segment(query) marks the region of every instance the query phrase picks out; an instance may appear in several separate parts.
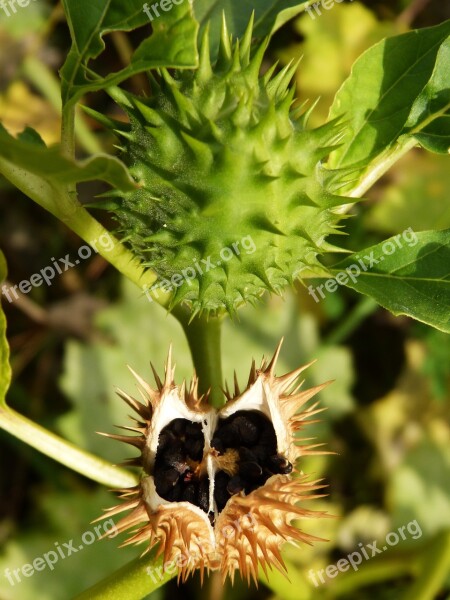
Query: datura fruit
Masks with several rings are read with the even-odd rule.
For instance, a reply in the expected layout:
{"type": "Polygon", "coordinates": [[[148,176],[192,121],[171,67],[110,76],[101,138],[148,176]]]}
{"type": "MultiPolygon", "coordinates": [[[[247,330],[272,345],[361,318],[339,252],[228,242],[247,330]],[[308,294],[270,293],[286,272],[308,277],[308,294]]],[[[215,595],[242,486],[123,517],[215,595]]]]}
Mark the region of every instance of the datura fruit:
{"type": "Polygon", "coordinates": [[[232,314],[247,301],[253,303],[267,290],[278,293],[308,271],[320,268],[318,257],[325,252],[340,250],[325,240],[329,235],[340,233],[339,221],[344,217],[338,207],[356,200],[336,194],[354,171],[326,169],[324,160],[343,137],[346,126],[337,119],[313,130],[307,127],[309,110],[292,108],[295,90],[289,85],[298,65],[289,65],[275,75],[276,65],[260,76],[267,39],[252,52],[252,21],[242,39],[233,44],[224,22],[217,61],[211,63],[208,32],[202,38],[198,69],[171,72],[161,69],[150,75],[152,91],[150,98],[124,93],[118,101],[128,116],[128,124],[111,120],[89,111],[121,137],[122,160],[127,164],[138,185],[136,191],[107,193],[113,197],[102,205],[111,210],[119,225],[118,232],[144,264],[158,274],[157,287],[172,292],[170,309],[181,302],[189,303],[194,313],[227,311],[232,314]],[[247,240],[248,252],[239,247],[241,240],[247,240]]]}
{"type": "Polygon", "coordinates": [[[242,577],[257,580],[258,567],[285,569],[279,547],[286,541],[311,543],[319,539],[294,526],[293,520],[324,516],[322,512],[312,511],[296,504],[301,501],[319,497],[315,492],[322,487],[319,481],[310,481],[298,468],[298,460],[309,454],[324,453],[319,444],[308,445],[296,435],[307,419],[321,411],[316,404],[306,405],[327,383],[300,392],[299,376],[309,364],[277,378],[275,367],[281,344],[269,364],[263,360],[258,370],[253,361],[246,389],[241,392],[236,381],[234,393],[225,390],[227,401],[219,411],[209,405],[207,395],[199,397],[195,375],[189,388],[175,385],[170,351],[166,365],[164,382],[155,374],[157,389],[153,388],[136,373],[143,404],[120,390],[119,395],[138,415],[136,427],[123,427],[139,434],[131,436],[103,434],[140,448],[141,456],[126,462],[143,468],[142,478],[135,488],[120,490],[123,503],[105,512],[104,519],[125,511],[131,511],[117,523],[117,531],[134,530],[125,544],[147,543],[146,552],[159,544],[158,555],[163,555],[164,563],[178,566],[180,579],[184,581],[189,574],[200,568],[202,579],[205,570],[220,570],[224,579],[239,570],[242,577]]]}

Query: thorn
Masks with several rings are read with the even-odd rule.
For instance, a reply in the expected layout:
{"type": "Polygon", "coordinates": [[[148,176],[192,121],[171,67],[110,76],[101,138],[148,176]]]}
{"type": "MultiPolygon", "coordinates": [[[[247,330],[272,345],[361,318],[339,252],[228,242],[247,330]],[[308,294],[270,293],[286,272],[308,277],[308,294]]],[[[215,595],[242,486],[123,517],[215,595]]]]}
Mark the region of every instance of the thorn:
{"type": "Polygon", "coordinates": [[[154,376],[155,382],[157,386],[159,391],[161,391],[163,387],[163,386],[162,382],[157,373],[152,363],[150,363],[151,368],[154,376]]]}
{"type": "Polygon", "coordinates": [[[225,12],[223,10],[222,15],[222,21],[220,41],[219,48],[218,57],[216,67],[220,70],[227,68],[231,61],[232,55],[232,51],[230,42],[230,38],[226,22],[225,12]]]}
{"type": "Polygon", "coordinates": [[[241,394],[238,381],[236,371],[234,371],[234,380],[235,392],[235,396],[237,396],[241,394]]]}
{"type": "Polygon", "coordinates": [[[241,62],[243,67],[247,67],[250,62],[250,56],[253,31],[255,14],[255,10],[253,10],[248,24],[245,32],[241,40],[241,45],[240,54],[241,62]]]}
{"type": "Polygon", "coordinates": [[[136,447],[141,450],[142,450],[145,444],[145,438],[142,436],[126,436],[120,435],[101,432],[95,432],[100,435],[125,443],[129,444],[136,447]]]}
{"type": "Polygon", "coordinates": [[[284,339],[284,337],[282,337],[276,349],[273,357],[268,365],[265,370],[265,373],[269,375],[271,378],[274,377],[274,369],[279,356],[284,339]]]}
{"type": "Polygon", "coordinates": [[[199,66],[196,74],[196,78],[200,83],[204,83],[210,80],[213,74],[211,66],[210,57],[210,47],[209,43],[210,27],[210,22],[208,22],[203,33],[200,47],[199,60],[199,66]]]}

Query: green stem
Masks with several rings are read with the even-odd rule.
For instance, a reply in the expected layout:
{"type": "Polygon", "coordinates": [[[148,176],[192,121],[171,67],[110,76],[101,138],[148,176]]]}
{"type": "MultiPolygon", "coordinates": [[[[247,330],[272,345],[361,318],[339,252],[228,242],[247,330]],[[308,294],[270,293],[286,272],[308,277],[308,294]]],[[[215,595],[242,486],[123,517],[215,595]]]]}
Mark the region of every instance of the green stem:
{"type": "Polygon", "coordinates": [[[339,344],[346,340],[349,336],[368,315],[372,314],[379,306],[377,302],[371,298],[364,296],[352,309],[349,313],[323,341],[323,345],[327,345],[327,346],[339,344]]]}
{"type": "Polygon", "coordinates": [[[73,159],[75,154],[75,105],[67,105],[63,108],[62,112],[61,135],[61,151],[62,155],[70,159],[73,159]]]}
{"type": "MultiPolygon", "coordinates": [[[[414,575],[417,571],[417,557],[409,554],[404,556],[392,556],[388,558],[376,559],[368,561],[361,566],[358,571],[350,571],[346,573],[338,573],[337,577],[327,581],[328,585],[326,587],[322,586],[322,596],[324,600],[328,598],[332,599],[349,594],[353,593],[360,588],[408,575],[414,575]]],[[[408,596],[411,599],[418,600],[413,596],[408,596]]]]}
{"type": "Polygon", "coordinates": [[[403,596],[403,600],[434,600],[444,586],[450,570],[450,531],[448,530],[438,534],[423,554],[423,558],[420,565],[421,573],[412,585],[408,589],[403,596]]]}
{"type": "MultiPolygon", "coordinates": [[[[22,65],[22,71],[25,76],[41,93],[60,114],[62,109],[61,102],[61,91],[59,81],[48,67],[38,58],[30,55],[26,57],[22,65]]],[[[102,152],[103,149],[96,136],[92,134],[84,119],[83,115],[77,110],[75,112],[75,135],[78,142],[85,151],[93,154],[102,152]]]]}
{"type": "Polygon", "coordinates": [[[209,400],[214,407],[222,406],[224,401],[221,357],[221,327],[223,316],[213,317],[197,316],[190,321],[190,312],[186,309],[177,307],[173,311],[174,316],[178,319],[182,326],[188,341],[197,375],[199,379],[199,393],[206,393],[210,389],[209,400]]]}
{"type": "Polygon", "coordinates": [[[150,289],[157,279],[157,275],[150,269],[146,269],[132,251],[127,248],[81,206],[75,196],[75,191],[51,185],[41,178],[18,167],[0,156],[0,170],[5,177],[22,192],[59,219],[89,244],[95,243],[101,237],[109,240],[110,245],[97,244],[96,250],[102,256],[120,272],[140,287],[150,301],[155,300],[158,304],[165,306],[169,303],[170,294],[159,288],[152,291],[150,289]]]}
{"type": "Polygon", "coordinates": [[[29,445],[71,469],[99,483],[109,487],[118,488],[130,487],[136,485],[137,479],[135,475],[85,451],[40,426],[8,407],[1,407],[0,412],[0,427],[29,445]]]}
{"type": "Polygon", "coordinates": [[[92,587],[77,596],[74,600],[140,600],[173,578],[176,573],[176,565],[171,563],[164,570],[163,565],[163,559],[159,558],[156,562],[154,561],[155,549],[151,554],[134,560],[127,564],[123,567],[92,587]]]}
{"type": "Polygon", "coordinates": [[[417,145],[415,138],[409,136],[402,140],[397,142],[393,148],[384,152],[371,163],[355,187],[345,194],[353,198],[360,198],[404,155],[417,145]]]}
{"type": "Polygon", "coordinates": [[[445,115],[450,107],[450,102],[441,109],[437,112],[430,115],[406,134],[399,137],[394,146],[384,151],[369,165],[359,182],[347,195],[354,198],[360,198],[404,155],[418,144],[414,134],[419,133],[440,116],[445,115]]]}

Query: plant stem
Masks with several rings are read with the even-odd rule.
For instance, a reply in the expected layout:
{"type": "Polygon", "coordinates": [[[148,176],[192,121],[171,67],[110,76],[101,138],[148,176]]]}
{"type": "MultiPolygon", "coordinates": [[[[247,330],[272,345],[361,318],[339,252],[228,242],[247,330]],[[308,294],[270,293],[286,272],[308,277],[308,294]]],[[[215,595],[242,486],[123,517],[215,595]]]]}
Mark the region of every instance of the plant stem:
{"type": "MultiPolygon", "coordinates": [[[[22,71],[25,76],[41,93],[57,111],[61,114],[61,90],[58,80],[50,69],[40,60],[36,56],[28,55],[22,65],[22,71]]],[[[75,137],[82,148],[86,151],[93,154],[102,152],[103,149],[96,136],[92,134],[84,119],[83,115],[77,110],[75,112],[75,137]]]]}
{"type": "Polygon", "coordinates": [[[85,451],[40,426],[8,407],[4,406],[0,408],[0,427],[39,451],[75,471],[97,482],[109,487],[118,488],[130,487],[136,485],[137,479],[135,475],[85,451]]]}
{"type": "Polygon", "coordinates": [[[439,533],[422,554],[423,558],[420,565],[421,573],[412,585],[407,590],[401,600],[407,600],[411,599],[418,600],[433,600],[439,593],[444,585],[450,569],[450,530],[439,533]]]}
{"type": "MultiPolygon", "coordinates": [[[[450,103],[447,103],[442,109],[430,115],[407,133],[399,137],[393,148],[389,148],[380,154],[368,167],[359,182],[347,195],[354,198],[360,198],[404,155],[414,147],[419,145],[414,135],[423,130],[437,118],[446,114],[450,107],[450,103]]],[[[347,207],[343,207],[344,212],[347,207]]]]}
{"type": "Polygon", "coordinates": [[[162,556],[154,563],[155,549],[150,554],[132,561],[121,568],[97,584],[77,596],[74,600],[140,600],[173,578],[175,574],[172,568],[163,569],[163,561],[162,556]]]}
{"type": "MultiPolygon", "coordinates": [[[[61,151],[62,155],[70,159],[74,158],[75,152],[75,105],[66,105],[62,111],[61,134],[61,151]]],[[[74,183],[72,187],[75,187],[74,183]]]]}
{"type": "Polygon", "coordinates": [[[199,393],[205,393],[210,390],[209,398],[210,404],[216,407],[222,406],[224,402],[224,395],[222,391],[221,335],[221,327],[223,316],[215,317],[196,316],[190,321],[190,312],[184,308],[177,307],[173,311],[174,316],[178,319],[182,326],[188,341],[197,375],[199,379],[199,393]]]}
{"type": "Polygon", "coordinates": [[[152,291],[150,289],[157,279],[157,275],[150,269],[146,269],[135,255],[118,240],[89,213],[76,199],[76,190],[67,190],[62,187],[51,185],[41,178],[14,165],[10,162],[0,157],[0,170],[7,177],[9,181],[25,194],[56,217],[76,233],[89,244],[99,240],[101,236],[109,241],[111,245],[98,244],[95,250],[120,272],[140,287],[150,301],[154,301],[165,307],[170,301],[170,294],[159,288],[152,291]]]}
{"type": "Polygon", "coordinates": [[[337,345],[345,341],[364,319],[378,308],[379,304],[372,298],[364,296],[352,309],[338,325],[331,332],[323,341],[323,345],[337,345]]]}
{"type": "Polygon", "coordinates": [[[350,192],[346,193],[349,197],[356,198],[360,198],[404,155],[410,150],[418,144],[413,136],[407,136],[404,141],[398,141],[393,148],[384,152],[372,162],[356,186],[350,192]]]}
{"type": "MultiPolygon", "coordinates": [[[[350,594],[363,587],[408,575],[414,575],[417,571],[417,556],[408,554],[403,556],[392,556],[389,558],[375,559],[362,565],[358,571],[351,571],[341,574],[335,579],[329,581],[329,585],[323,590],[323,599],[332,599],[350,594]]],[[[417,600],[416,596],[408,596],[408,599],[412,599],[417,600]]]]}

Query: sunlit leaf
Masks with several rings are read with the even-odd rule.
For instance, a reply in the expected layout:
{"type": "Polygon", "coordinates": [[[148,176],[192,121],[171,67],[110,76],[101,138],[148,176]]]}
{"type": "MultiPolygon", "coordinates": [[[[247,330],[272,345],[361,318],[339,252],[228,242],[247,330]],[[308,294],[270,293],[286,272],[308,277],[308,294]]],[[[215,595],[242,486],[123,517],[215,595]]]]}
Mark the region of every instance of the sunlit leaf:
{"type": "MultiPolygon", "coordinates": [[[[434,71],[440,48],[450,33],[450,20],[437,26],[418,30],[389,38],[377,44],[364,53],[354,64],[351,74],[337,93],[329,117],[345,114],[348,120],[348,134],[341,147],[332,153],[331,164],[336,167],[367,161],[377,155],[411,128],[406,126],[413,104],[421,97],[420,108],[416,110],[415,128],[419,128],[425,124],[424,116],[430,111],[437,116],[447,103],[444,91],[440,86],[446,84],[438,77],[433,78],[434,71]],[[435,95],[432,102],[429,93],[422,92],[430,81],[435,95]]],[[[444,70],[447,63],[446,59],[441,59],[444,70]]]]}
{"type": "Polygon", "coordinates": [[[450,147],[450,86],[449,82],[450,64],[450,36],[441,46],[438,52],[435,66],[430,79],[414,103],[406,125],[413,130],[420,128],[420,133],[414,134],[423,147],[431,151],[447,155],[450,147]],[[426,123],[432,121],[424,127],[419,127],[422,123],[426,123]],[[434,119],[435,114],[442,114],[438,118],[434,119]]]}
{"type": "Polygon", "coordinates": [[[379,244],[359,251],[357,255],[350,256],[333,267],[332,271],[336,276],[342,272],[346,280],[345,284],[359,292],[372,297],[380,304],[396,315],[406,315],[444,331],[450,331],[450,229],[442,231],[413,232],[412,230],[391,238],[379,244]]]}
{"type": "Polygon", "coordinates": [[[72,36],[72,46],[61,70],[63,105],[74,102],[87,92],[101,89],[118,83],[137,73],[156,67],[174,67],[183,68],[195,66],[197,58],[196,37],[198,25],[192,15],[191,5],[187,1],[177,5],[173,5],[170,11],[163,13],[152,21],[153,30],[135,51],[128,66],[105,77],[95,74],[89,67],[90,60],[100,55],[105,47],[103,36],[109,32],[118,31],[128,31],[150,23],[148,15],[144,12],[142,0],[130,0],[126,2],[119,0],[93,0],[88,3],[81,3],[76,0],[62,0],[72,36]]]}
{"type": "Polygon", "coordinates": [[[134,189],[135,185],[124,164],[114,156],[99,154],[82,161],[76,161],[66,158],[61,155],[58,147],[47,148],[40,144],[36,143],[36,133],[28,129],[24,139],[13,138],[0,124],[0,171],[7,177],[16,174],[21,169],[25,183],[32,182],[34,187],[33,191],[37,195],[32,198],[53,212],[56,207],[51,205],[62,201],[62,197],[58,200],[46,195],[39,197],[40,182],[47,184],[51,189],[71,183],[93,180],[102,180],[119,189],[126,190],[134,189]],[[33,141],[29,140],[33,137],[33,141]]]}

